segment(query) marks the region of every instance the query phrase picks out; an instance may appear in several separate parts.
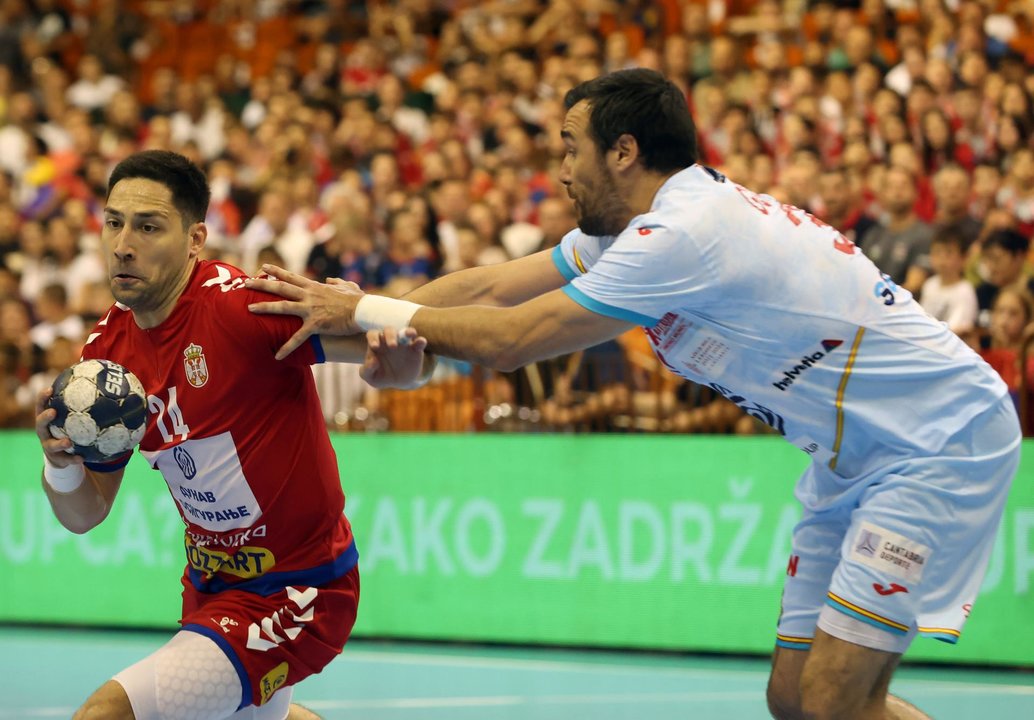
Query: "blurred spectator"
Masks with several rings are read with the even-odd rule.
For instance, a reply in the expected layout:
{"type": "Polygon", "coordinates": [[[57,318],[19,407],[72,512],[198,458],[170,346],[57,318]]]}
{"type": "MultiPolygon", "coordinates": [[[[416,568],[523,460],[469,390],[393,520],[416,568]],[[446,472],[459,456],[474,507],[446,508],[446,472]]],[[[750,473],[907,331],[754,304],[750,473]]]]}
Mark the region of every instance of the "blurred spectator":
{"type": "Polygon", "coordinates": [[[59,338],[64,338],[79,344],[83,341],[86,328],[81,317],[72,313],[69,307],[67,292],[63,284],[56,283],[44,286],[36,304],[36,309],[39,321],[30,329],[29,336],[33,344],[46,351],[59,338]]]}
{"type": "Polygon", "coordinates": [[[919,300],[924,309],[935,318],[944,322],[959,336],[967,340],[975,328],[978,312],[976,292],[972,284],[965,278],[964,273],[968,244],[961,227],[954,225],[942,225],[933,233],[930,246],[930,263],[934,273],[923,283],[919,300]]]}
{"type": "Polygon", "coordinates": [[[0,169],[10,173],[18,183],[26,168],[26,158],[34,134],[34,127],[37,117],[37,107],[32,95],[26,92],[14,92],[6,98],[5,124],[0,129],[0,169]]]}
{"type": "Polygon", "coordinates": [[[278,183],[276,187],[263,192],[260,198],[258,212],[241,232],[238,245],[242,260],[242,269],[253,274],[259,266],[257,257],[260,250],[272,246],[284,258],[285,266],[293,272],[300,273],[304,271],[306,261],[316,241],[311,231],[302,225],[289,224],[292,208],[286,184],[278,183]]]}
{"type": "Polygon", "coordinates": [[[820,218],[834,227],[842,233],[850,240],[861,247],[862,240],[870,229],[878,224],[863,211],[861,200],[856,189],[852,185],[845,170],[837,168],[825,171],[819,176],[818,187],[821,206],[817,214],[820,218]]]}
{"type": "Polygon", "coordinates": [[[432,203],[437,221],[437,229],[442,255],[442,268],[444,272],[451,272],[460,266],[458,254],[458,240],[456,228],[457,223],[463,222],[468,201],[468,185],[464,180],[450,178],[445,180],[432,190],[432,203]]]}
{"type": "Polygon", "coordinates": [[[886,217],[878,225],[867,232],[861,241],[865,254],[897,283],[917,295],[930,272],[929,257],[929,248],[932,232],[930,226],[918,219],[913,209],[917,195],[915,177],[907,170],[896,165],[885,169],[880,202],[886,217]]]}
{"type": "Polygon", "coordinates": [[[997,166],[988,163],[979,164],[974,170],[972,177],[972,197],[969,207],[969,212],[975,219],[982,220],[986,217],[989,211],[996,207],[997,195],[1001,185],[1002,176],[997,166]]]}
{"type": "Polygon", "coordinates": [[[31,375],[27,382],[19,386],[15,397],[20,413],[25,417],[31,417],[35,415],[35,405],[39,392],[51,386],[60,372],[74,364],[79,360],[82,337],[71,338],[59,335],[54,338],[44,353],[44,367],[38,372],[31,375]]]}
{"type": "Polygon", "coordinates": [[[1018,221],[1020,230],[1029,235],[1034,231],[1034,150],[1026,148],[1015,150],[1008,163],[1007,171],[996,197],[996,204],[1011,213],[1018,221]]]}
{"type": "Polygon", "coordinates": [[[983,331],[981,347],[990,347],[991,312],[998,295],[1005,287],[1019,286],[1034,294],[1034,279],[1025,274],[1024,266],[1030,246],[1030,239],[1017,231],[1009,229],[1002,229],[991,233],[984,241],[981,252],[981,262],[986,278],[976,289],[979,311],[978,325],[983,331]]]}
{"type": "Polygon", "coordinates": [[[8,345],[13,356],[11,360],[11,375],[23,383],[42,366],[42,350],[32,342],[30,335],[31,317],[28,306],[17,298],[0,299],[0,345],[8,345]]]}
{"type": "Polygon", "coordinates": [[[365,290],[376,287],[380,257],[375,251],[372,235],[363,222],[348,215],[338,215],[332,222],[333,232],[327,239],[313,247],[307,260],[305,273],[310,277],[322,281],[328,278],[338,278],[355,283],[365,290]]]}
{"type": "Polygon", "coordinates": [[[74,305],[79,302],[83,286],[88,283],[107,279],[107,269],[99,255],[99,243],[90,247],[90,242],[97,243],[97,237],[83,232],[83,227],[74,228],[72,224],[73,219],[71,215],[67,217],[54,217],[47,224],[47,238],[48,256],[54,260],[60,280],[64,284],[70,304],[74,305]]]}
{"type": "Polygon", "coordinates": [[[45,286],[60,279],[59,271],[52,255],[48,253],[44,225],[39,221],[25,221],[18,230],[18,250],[10,255],[7,262],[8,266],[20,275],[19,292],[22,298],[30,302],[35,302],[45,286]]]}
{"type": "Polygon", "coordinates": [[[383,260],[377,268],[376,277],[376,284],[383,288],[397,277],[414,278],[421,284],[434,276],[434,266],[429,245],[421,232],[421,221],[410,211],[404,209],[396,211],[389,216],[386,222],[387,242],[383,260]]]}
{"type": "Polygon", "coordinates": [[[496,264],[504,262],[509,258],[500,246],[494,245],[473,224],[461,223],[456,228],[459,246],[460,269],[496,264]]]}
{"type": "Polygon", "coordinates": [[[969,213],[970,206],[971,184],[969,176],[960,165],[949,163],[942,167],[933,177],[932,185],[936,203],[934,222],[937,226],[952,225],[963,234],[964,247],[968,248],[979,236],[982,223],[969,213]]]}
{"type": "Polygon", "coordinates": [[[1034,297],[1025,287],[1013,285],[1002,289],[995,299],[990,320],[990,340],[989,347],[981,351],[981,355],[999,374],[1006,383],[1019,411],[1019,401],[1018,392],[1022,383],[1027,387],[1034,387],[1034,357],[1029,357],[1026,370],[1020,368],[1020,346],[1025,337],[1025,329],[1029,329],[1034,321],[1034,297]]]}
{"type": "Polygon", "coordinates": [[[540,202],[538,209],[538,220],[542,233],[542,241],[539,249],[548,249],[556,246],[565,235],[576,227],[576,218],[572,202],[565,198],[546,198],[540,202]]]}
{"type": "Polygon", "coordinates": [[[974,153],[968,145],[958,143],[948,116],[941,108],[931,108],[923,114],[920,123],[922,158],[925,173],[931,176],[950,163],[957,163],[970,170],[974,163],[974,153]]]}
{"type": "Polygon", "coordinates": [[[80,59],[77,70],[77,80],[67,88],[67,96],[68,102],[77,107],[95,114],[103,109],[124,86],[124,81],[116,75],[106,74],[99,58],[93,55],[87,54],[80,59]]]}

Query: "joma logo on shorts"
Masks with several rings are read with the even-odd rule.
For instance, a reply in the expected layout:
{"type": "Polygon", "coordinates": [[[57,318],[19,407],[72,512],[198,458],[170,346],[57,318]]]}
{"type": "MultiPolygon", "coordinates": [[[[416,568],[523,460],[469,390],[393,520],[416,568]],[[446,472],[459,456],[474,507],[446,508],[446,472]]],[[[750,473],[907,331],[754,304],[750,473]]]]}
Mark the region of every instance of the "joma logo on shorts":
{"type": "Polygon", "coordinates": [[[877,583],[873,583],[874,590],[880,595],[885,596],[901,592],[907,593],[909,592],[907,588],[897,583],[891,583],[889,587],[885,587],[877,583]]]}

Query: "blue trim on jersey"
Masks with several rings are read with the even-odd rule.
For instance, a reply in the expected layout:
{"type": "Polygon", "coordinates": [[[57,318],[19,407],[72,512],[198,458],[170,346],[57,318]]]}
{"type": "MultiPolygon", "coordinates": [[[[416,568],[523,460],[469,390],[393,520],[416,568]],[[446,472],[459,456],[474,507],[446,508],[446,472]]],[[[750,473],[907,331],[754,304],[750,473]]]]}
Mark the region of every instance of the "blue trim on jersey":
{"type": "Polygon", "coordinates": [[[959,638],[956,636],[951,634],[939,632],[924,632],[921,630],[917,630],[918,634],[951,644],[953,645],[958,643],[959,638]]]}
{"type": "Polygon", "coordinates": [[[124,455],[107,462],[84,462],[84,466],[88,469],[95,472],[109,473],[114,472],[125,467],[133,455],[131,450],[124,455]]]}
{"type": "Polygon", "coordinates": [[[313,348],[316,358],[316,364],[323,364],[326,359],[325,353],[320,336],[315,334],[310,336],[309,340],[313,348]]]}
{"type": "Polygon", "coordinates": [[[554,247],[551,257],[554,263],[565,279],[569,282],[579,275],[573,268],[571,268],[564,255],[560,245],[554,247]]]}
{"type": "Polygon", "coordinates": [[[240,710],[252,704],[252,692],[251,683],[245,668],[234,649],[224,636],[210,628],[199,624],[191,623],[182,626],[180,630],[194,632],[210,639],[222,650],[237,672],[242,688],[242,701],[236,710],[240,710]]]}
{"type": "Polygon", "coordinates": [[[654,318],[629,310],[615,307],[596,300],[569,284],[561,288],[563,292],[580,305],[596,313],[641,325],[647,327],[652,327],[657,324],[660,318],[654,318]]]}
{"type": "Polygon", "coordinates": [[[838,603],[827,597],[825,603],[838,611],[872,626],[895,635],[903,636],[907,635],[907,631],[899,628],[893,627],[850,609],[838,603]]]}
{"type": "Polygon", "coordinates": [[[801,650],[808,651],[811,647],[811,643],[795,642],[791,642],[777,639],[775,643],[776,646],[796,650],[801,650]]]}
{"type": "Polygon", "coordinates": [[[358,553],[354,541],[335,559],[322,565],[300,570],[277,572],[269,572],[247,581],[234,583],[229,582],[218,576],[213,576],[206,581],[202,573],[194,568],[187,566],[188,577],[194,588],[203,593],[213,594],[229,590],[239,590],[267,597],[278,592],[291,585],[313,586],[318,587],[326,584],[346,574],[354,568],[358,561],[358,553]]]}

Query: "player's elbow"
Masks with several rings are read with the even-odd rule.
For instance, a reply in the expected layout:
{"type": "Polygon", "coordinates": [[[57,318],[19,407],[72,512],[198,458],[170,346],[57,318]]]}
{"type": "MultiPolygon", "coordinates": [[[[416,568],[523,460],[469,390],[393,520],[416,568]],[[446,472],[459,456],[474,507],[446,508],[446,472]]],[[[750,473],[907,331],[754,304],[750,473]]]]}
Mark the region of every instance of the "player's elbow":
{"type": "Polygon", "coordinates": [[[506,373],[513,372],[528,364],[516,353],[509,352],[498,356],[490,363],[490,368],[497,371],[506,373]]]}
{"type": "Polygon", "coordinates": [[[77,535],[84,535],[100,525],[107,517],[111,508],[110,504],[98,502],[95,506],[88,508],[72,508],[61,506],[52,499],[51,503],[54,514],[59,523],[68,531],[77,535]]]}
{"type": "Polygon", "coordinates": [[[556,330],[556,324],[549,318],[537,316],[532,318],[526,314],[516,314],[499,324],[495,330],[484,337],[485,346],[489,349],[487,361],[481,363],[500,372],[512,372],[544,358],[552,355],[550,338],[556,330]]]}
{"type": "Polygon", "coordinates": [[[102,519],[72,518],[64,518],[58,517],[59,521],[65,529],[74,534],[79,535],[85,535],[99,525],[102,519]]]}
{"type": "Polygon", "coordinates": [[[502,372],[512,372],[528,364],[529,360],[526,349],[522,347],[520,342],[515,340],[502,340],[490,344],[483,356],[482,364],[494,370],[502,372]]]}

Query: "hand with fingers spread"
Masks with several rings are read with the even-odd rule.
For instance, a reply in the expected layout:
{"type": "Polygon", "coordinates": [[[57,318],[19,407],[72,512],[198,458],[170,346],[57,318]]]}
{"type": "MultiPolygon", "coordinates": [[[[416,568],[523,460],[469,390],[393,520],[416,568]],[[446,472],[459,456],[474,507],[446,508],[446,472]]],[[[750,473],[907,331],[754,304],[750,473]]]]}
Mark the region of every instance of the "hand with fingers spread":
{"type": "Polygon", "coordinates": [[[392,328],[368,331],[367,336],[368,349],[365,361],[360,370],[360,376],[374,388],[392,388],[410,389],[422,386],[430,377],[436,364],[435,356],[424,352],[428,341],[419,335],[414,328],[408,327],[398,331],[392,328]]]}
{"type": "Polygon", "coordinates": [[[55,438],[50,431],[49,426],[56,418],[57,411],[47,406],[52,393],[52,388],[48,387],[38,394],[35,408],[36,414],[35,428],[47,462],[58,468],[65,468],[74,465],[83,465],[83,457],[69,453],[74,445],[69,438],[55,438]]]}
{"type": "Polygon", "coordinates": [[[333,278],[326,283],[321,283],[272,265],[263,265],[262,270],[272,278],[248,278],[245,283],[246,287],[280,296],[286,300],[255,303],[248,306],[251,311],[257,313],[299,316],[303,321],[301,327],[280,349],[275,356],[279,360],[287,356],[313,334],[348,335],[358,333],[362,329],[354,321],[355,307],[364,294],[356,284],[333,278]]]}

